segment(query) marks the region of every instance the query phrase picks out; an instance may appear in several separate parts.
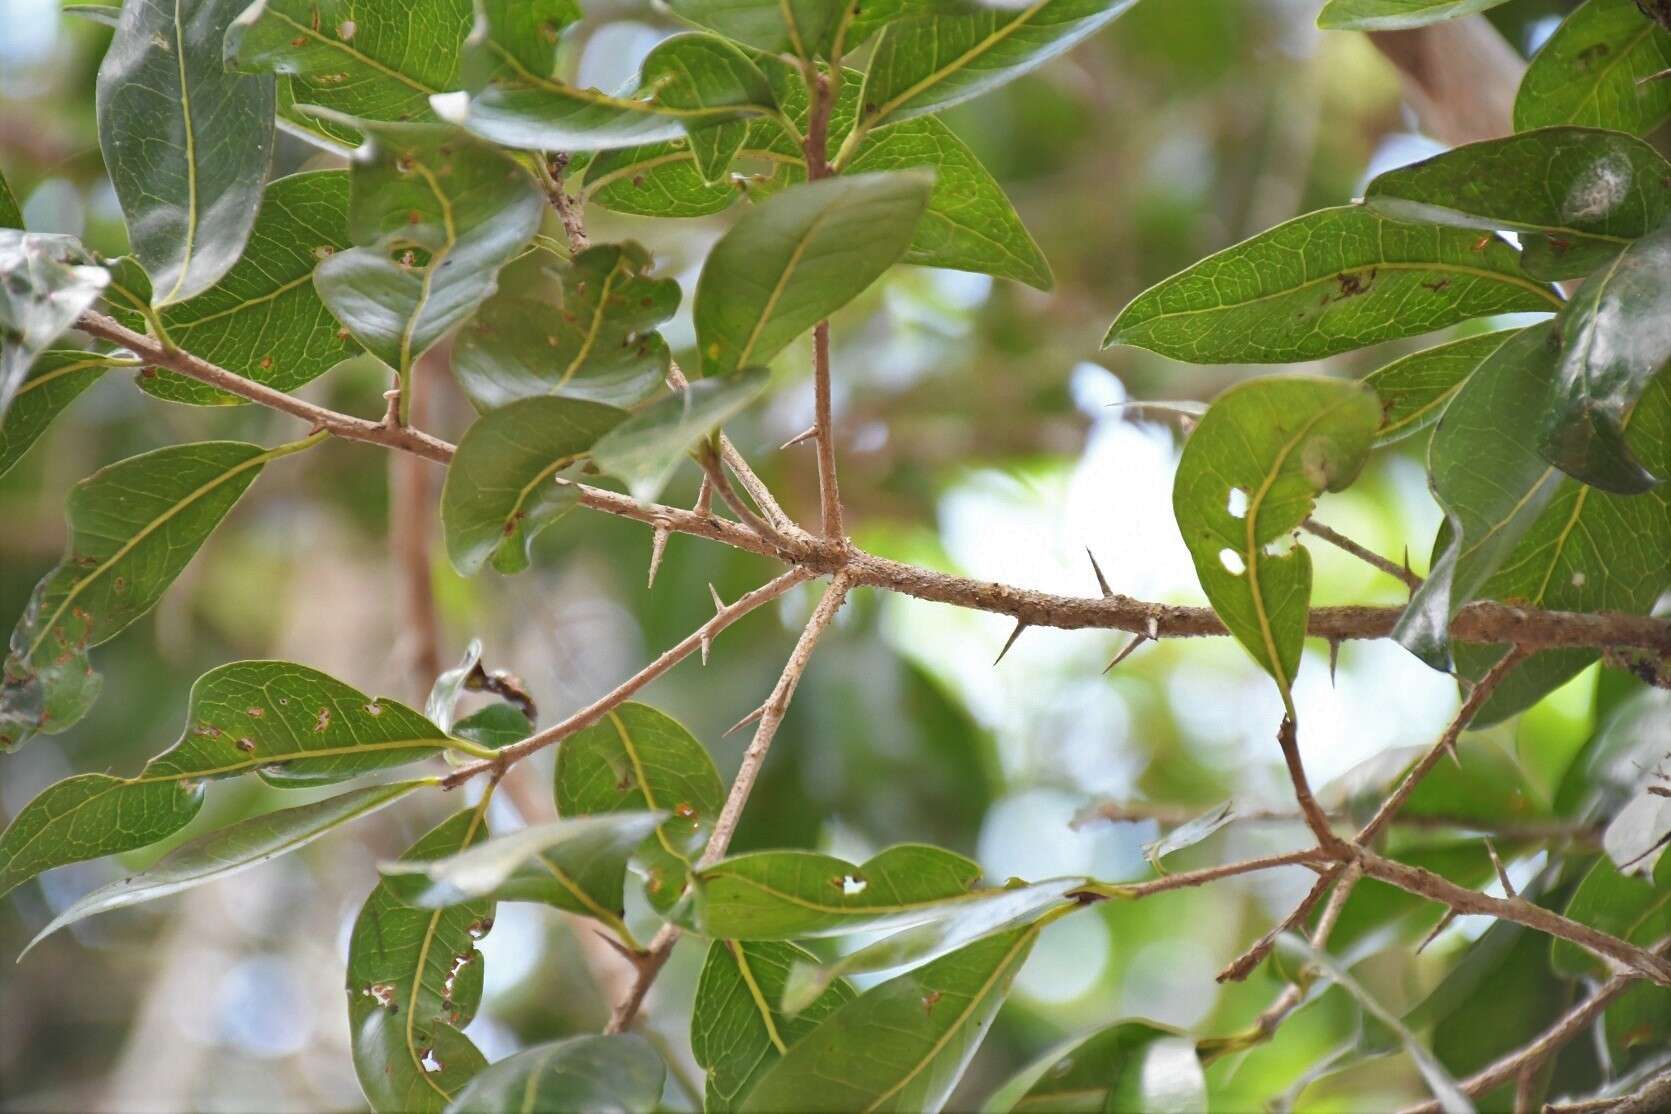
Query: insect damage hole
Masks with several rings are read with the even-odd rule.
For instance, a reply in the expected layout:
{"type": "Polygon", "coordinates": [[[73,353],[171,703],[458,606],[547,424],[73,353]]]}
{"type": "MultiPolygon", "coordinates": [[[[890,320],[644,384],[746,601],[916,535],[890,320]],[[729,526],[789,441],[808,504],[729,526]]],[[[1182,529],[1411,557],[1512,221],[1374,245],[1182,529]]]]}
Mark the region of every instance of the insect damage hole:
{"type": "Polygon", "coordinates": [[[1238,487],[1231,487],[1228,492],[1226,510],[1235,519],[1245,519],[1248,512],[1248,494],[1245,489],[1238,487]]]}
{"type": "Polygon", "coordinates": [[[846,875],[837,880],[842,890],[843,896],[856,896],[863,893],[869,884],[865,880],[855,875],[846,875]]]}
{"type": "Polygon", "coordinates": [[[1246,571],[1246,565],[1242,557],[1235,551],[1227,547],[1220,550],[1218,554],[1219,561],[1223,568],[1233,576],[1242,576],[1246,571]]]}

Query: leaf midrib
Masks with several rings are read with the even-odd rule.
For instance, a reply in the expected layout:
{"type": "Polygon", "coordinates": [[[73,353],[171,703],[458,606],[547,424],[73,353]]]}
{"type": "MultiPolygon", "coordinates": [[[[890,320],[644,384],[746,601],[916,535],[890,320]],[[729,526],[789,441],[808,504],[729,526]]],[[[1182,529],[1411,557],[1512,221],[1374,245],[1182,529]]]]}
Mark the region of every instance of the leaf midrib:
{"type": "Polygon", "coordinates": [[[187,216],[182,257],[175,282],[164,302],[171,302],[185,283],[195,251],[198,217],[198,171],[195,153],[195,136],[191,108],[191,97],[186,68],[186,52],[180,0],[174,0],[173,20],[177,69],[180,86],[180,108],[183,121],[184,148],[187,183],[187,216]]]}
{"type": "Polygon", "coordinates": [[[1037,0],[1010,22],[984,38],[981,43],[960,55],[951,62],[933,71],[899,94],[879,106],[862,126],[867,130],[919,94],[939,83],[948,74],[969,64],[1009,37],[1013,32],[1029,23],[1051,0],[1037,0]]]}

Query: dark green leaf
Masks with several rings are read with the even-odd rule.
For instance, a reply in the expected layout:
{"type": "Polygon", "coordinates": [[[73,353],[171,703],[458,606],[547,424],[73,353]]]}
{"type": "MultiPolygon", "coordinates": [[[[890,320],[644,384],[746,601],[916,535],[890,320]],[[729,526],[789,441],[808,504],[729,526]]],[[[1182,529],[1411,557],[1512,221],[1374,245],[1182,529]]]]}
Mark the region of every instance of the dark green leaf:
{"type": "Polygon", "coordinates": [[[730,39],[770,55],[793,54],[809,59],[817,55],[827,55],[849,3],[838,0],[670,0],[670,8],[681,18],[714,31],[730,39]]]}
{"type": "Polygon", "coordinates": [[[1515,250],[1495,238],[1485,240],[1463,229],[1392,222],[1360,206],[1348,206],[1309,213],[1215,254],[1137,296],[1116,319],[1103,343],[1131,345],[1190,362],[1291,362],[1315,359],[1394,338],[1416,335],[1472,318],[1507,312],[1558,310],[1561,301],[1548,287],[1522,274],[1515,250]]]}
{"type": "Polygon", "coordinates": [[[578,1036],[530,1048],[490,1065],[469,1082],[446,1109],[446,1114],[588,1114],[647,1111],[657,1108],[665,1084],[666,1068],[657,1052],[642,1036],[628,1033],[597,1036],[578,1036]]]}
{"type": "Polygon", "coordinates": [[[601,438],[593,448],[593,460],[600,469],[625,481],[634,497],[643,503],[655,499],[690,450],[761,395],[770,383],[770,374],[765,367],[751,367],[717,378],[699,380],[639,411],[601,438]]]}
{"type": "Polygon", "coordinates": [[[11,749],[38,732],[57,733],[77,722],[95,700],[102,682],[89,663],[87,649],[109,640],[155,605],[171,583],[268,462],[312,444],[304,441],[269,449],[240,442],[210,442],[166,447],[108,466],[78,484],[68,497],[66,515],[72,533],[63,561],[39,583],[13,633],[0,690],[0,749],[11,749]]]}
{"type": "MultiPolygon", "coordinates": [[[[1440,764],[1424,777],[1398,811],[1401,818],[1489,831],[1494,827],[1530,823],[1550,818],[1550,808],[1518,762],[1487,738],[1466,734],[1456,749],[1457,761],[1440,764]]],[[[1317,798],[1327,809],[1344,808],[1357,815],[1365,805],[1372,811],[1428,749],[1424,746],[1391,748],[1365,760],[1320,790],[1317,798]]]]}
{"type": "Polygon", "coordinates": [[[0,227],[0,418],[5,414],[37,356],[70,327],[79,315],[94,303],[110,279],[107,270],[95,264],[73,237],[29,234],[0,227]]]}
{"type": "Polygon", "coordinates": [[[459,383],[478,410],[487,411],[522,398],[555,394],[625,407],[639,401],[664,381],[670,364],[669,349],[655,327],[673,316],[682,295],[675,279],[650,277],[651,254],[634,242],[596,246],[546,271],[559,284],[550,302],[504,292],[485,303],[459,335],[452,359],[459,383]]]}
{"type": "Polygon", "coordinates": [[[130,779],[98,774],[78,775],[49,787],[21,810],[0,838],[0,894],[47,869],[149,845],[180,830],[199,810],[206,781],[259,771],[264,780],[281,787],[329,783],[421,759],[449,744],[444,734],[417,713],[387,698],[373,698],[324,674],[292,663],[252,661],[229,664],[203,675],[193,687],[181,740],[130,779]]]}
{"type": "Polygon", "coordinates": [[[740,1109],[747,1111],[916,1111],[940,1109],[965,1070],[1037,937],[1039,926],[1033,925],[983,939],[945,957],[873,987],[841,1007],[774,1065],[747,1094],[740,1109]]]}
{"type": "Polygon", "coordinates": [[[466,432],[448,469],[441,497],[441,518],[450,561],[462,575],[474,575],[491,559],[496,570],[508,574],[524,570],[528,563],[528,548],[536,534],[577,504],[575,488],[555,481],[557,474],[583,458],[600,438],[627,418],[625,410],[576,398],[536,397],[522,399],[481,416],[466,432]]]}
{"type": "MultiPolygon", "coordinates": [[[[288,393],[299,388],[360,351],[315,292],[312,274],[318,262],[347,247],[348,175],[340,171],[318,171],[289,176],[269,184],[244,253],[215,286],[189,301],[168,306],[158,315],[170,343],[240,375],[288,393]]],[[[142,373],[138,382],[147,393],[172,401],[204,405],[235,405],[243,399],[166,369],[154,368],[142,373]]],[[[136,266],[118,266],[106,296],[114,312],[132,328],[144,330],[146,321],[137,311],[150,300],[149,285],[136,266]]]]}
{"type": "Polygon", "coordinates": [[[404,376],[418,357],[495,291],[498,269],[519,253],[537,229],[544,199],[530,177],[511,158],[439,126],[362,123],[371,140],[358,151],[352,172],[349,230],[356,247],[330,256],[314,272],[318,292],[335,315],[368,350],[404,376]]]}
{"type": "Polygon", "coordinates": [[[648,875],[647,894],[658,909],[667,909],[683,890],[688,866],[705,844],[724,801],[725,790],[708,752],[681,724],[646,704],[628,703],[607,714],[600,722],[565,740],[556,755],[555,794],[559,815],[572,816],[648,811],[672,814],[639,850],[648,875]]]}
{"type": "MultiPolygon", "coordinates": [[[[360,1082],[373,1110],[390,1114],[438,1114],[488,1062],[461,1030],[473,1019],[481,999],[484,963],[474,943],[492,927],[494,905],[489,900],[439,909],[414,908],[402,902],[388,879],[373,889],[356,920],[350,938],[346,982],[353,1060],[360,1082]]],[[[402,858],[419,862],[454,854],[486,836],[485,814],[488,797],[476,807],[453,815],[413,845],[402,858]]]]}
{"type": "Polygon", "coordinates": [[[438,784],[435,778],[364,787],[309,804],[255,816],[187,842],[144,871],[91,892],[67,908],[35,936],[24,953],[57,930],[97,914],[161,898],[253,868],[306,845],[342,825],[403,798],[415,790],[438,784]]]}
{"type": "Polygon", "coordinates": [[[1626,420],[1645,392],[1671,359],[1671,291],[1664,280],[1671,271],[1671,224],[1627,246],[1609,266],[1588,278],[1574,294],[1560,318],[1562,346],[1551,403],[1541,431],[1540,446],[1545,458],[1579,480],[1608,491],[1637,495],[1664,480],[1639,462],[1625,443],[1626,420]]]}
{"type": "Polygon", "coordinates": [[[1264,378],[1234,386],[1214,402],[1187,441],[1174,482],[1173,511],[1207,597],[1229,629],[1277,683],[1290,719],[1294,718],[1290,690],[1300,662],[1313,578],[1309,552],[1296,542],[1287,553],[1272,552],[1271,546],[1294,532],[1313,509],[1318,494],[1347,488],[1361,471],[1382,418],[1375,392],[1360,384],[1311,378],[1264,378]]]}
{"type": "Polygon", "coordinates": [[[1383,423],[1375,438],[1377,446],[1393,443],[1435,424],[1456,392],[1480,364],[1514,335],[1516,331],[1507,330],[1471,336],[1413,353],[1388,364],[1367,376],[1364,381],[1375,390],[1382,403],[1383,423]]]}
{"type": "Polygon", "coordinates": [[[526,738],[533,733],[533,724],[521,709],[510,703],[500,702],[488,706],[457,721],[450,732],[457,737],[496,750],[526,738]]]}
{"type": "Polygon", "coordinates": [[[1317,19],[1318,27],[1328,30],[1349,30],[1380,31],[1413,28],[1480,12],[1502,4],[1507,0],[1328,0],[1317,19]]]}
{"type": "Polygon", "coordinates": [[[1009,1114],[1013,1111],[1040,1112],[1089,1112],[1116,1111],[1134,1114],[1159,1114],[1208,1108],[1206,1082],[1193,1038],[1143,1020],[1120,1021],[1046,1055],[1006,1083],[981,1107],[982,1114],[1009,1114]]]}
{"type": "Polygon", "coordinates": [[[791,968],[798,963],[816,962],[814,955],[788,942],[716,940],[711,944],[698,982],[692,1016],[690,1038],[695,1061],[708,1072],[704,1109],[714,1114],[734,1109],[763,1074],[795,1045],[840,1007],[857,996],[844,980],[836,980],[800,1012],[788,1015],[779,1007],[791,968]]]}
{"type": "MultiPolygon", "coordinates": [[[[674,140],[598,152],[586,168],[585,199],[616,212],[659,217],[699,217],[718,212],[730,206],[745,191],[736,183],[705,183],[686,144],[674,140]]],[[[747,158],[759,157],[760,151],[747,146],[738,155],[747,158]]],[[[782,166],[774,166],[774,172],[781,173],[782,166]]]]}
{"type": "Polygon", "coordinates": [[[1649,79],[1671,65],[1671,36],[1643,14],[1634,0],[1588,0],[1565,19],[1532,60],[1522,80],[1514,103],[1514,128],[1519,131],[1555,124],[1610,128],[1645,136],[1671,115],[1671,81],[1649,79]]]}
{"type": "Polygon", "coordinates": [[[513,79],[521,77],[550,78],[556,67],[558,43],[564,28],[580,20],[582,13],[576,0],[477,0],[475,25],[466,43],[461,61],[466,88],[478,89],[494,79],[513,79]]]}
{"type": "MultiPolygon", "coordinates": [[[[1671,855],[1662,856],[1656,870],[1647,878],[1623,874],[1607,855],[1600,856],[1580,883],[1564,910],[1566,917],[1642,946],[1652,946],[1671,934],[1671,855]]],[[[1550,960],[1558,975],[1606,978],[1611,972],[1596,955],[1568,940],[1552,940],[1550,960]]]]}
{"type": "Polygon", "coordinates": [[[42,435],[55,417],[86,389],[99,379],[110,366],[119,362],[117,357],[73,350],[53,350],[42,353],[34,362],[32,369],[16,393],[11,406],[0,419],[0,476],[4,476],[42,435]]]}
{"type": "Polygon", "coordinates": [[[22,229],[24,227],[21,209],[15,195],[3,175],[0,175],[0,228],[22,229]]]}
{"type": "Polygon", "coordinates": [[[713,248],[702,271],[694,299],[694,318],[704,374],[713,376],[769,361],[798,336],[853,299],[905,253],[926,205],[933,183],[921,172],[900,172],[812,182],[778,194],[747,213],[713,248]]]}
{"type": "Polygon", "coordinates": [[[274,79],[228,72],[222,61],[222,39],[245,0],[132,0],[124,4],[116,33],[98,71],[97,102],[101,151],[128,225],[132,249],[151,278],[153,304],[164,306],[189,299],[215,285],[239,258],[256,217],[272,151],[275,107],[274,79]]]}

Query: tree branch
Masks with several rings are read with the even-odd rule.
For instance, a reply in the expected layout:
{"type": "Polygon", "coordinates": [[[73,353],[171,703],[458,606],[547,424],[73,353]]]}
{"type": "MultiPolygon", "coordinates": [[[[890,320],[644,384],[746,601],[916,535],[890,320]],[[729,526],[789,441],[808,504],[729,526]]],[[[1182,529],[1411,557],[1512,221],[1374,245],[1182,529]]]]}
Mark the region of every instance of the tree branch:
{"type": "Polygon", "coordinates": [[[1403,583],[1412,592],[1422,585],[1423,579],[1407,568],[1367,548],[1313,518],[1308,518],[1301,523],[1301,528],[1403,583]]]}

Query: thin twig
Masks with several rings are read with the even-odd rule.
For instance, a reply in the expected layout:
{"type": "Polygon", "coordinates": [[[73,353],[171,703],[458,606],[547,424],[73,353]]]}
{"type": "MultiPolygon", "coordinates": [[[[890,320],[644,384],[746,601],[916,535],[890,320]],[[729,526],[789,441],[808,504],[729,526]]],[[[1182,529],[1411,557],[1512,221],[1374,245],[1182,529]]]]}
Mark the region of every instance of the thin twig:
{"type": "Polygon", "coordinates": [[[1397,579],[1413,592],[1422,585],[1423,579],[1405,567],[1372,551],[1313,518],[1308,518],[1301,523],[1302,529],[1348,553],[1369,565],[1397,579]]]}
{"type": "Polygon", "coordinates": [[[1321,846],[1330,848],[1341,842],[1330,827],[1327,816],[1314,798],[1298,749],[1296,720],[1286,715],[1279,726],[1278,739],[1289,774],[1296,801],[1306,822],[1321,846]]]}
{"type": "MultiPolygon", "coordinates": [[[[396,454],[389,459],[391,487],[389,537],[393,565],[399,581],[401,636],[399,659],[408,668],[409,693],[421,700],[442,669],[441,629],[434,591],[432,560],[433,463],[411,454],[396,454]]],[[[445,370],[446,357],[443,349],[433,349],[418,361],[407,385],[410,393],[407,425],[418,426],[425,424],[430,391],[435,372],[445,370]]]]}
{"type": "Polygon", "coordinates": [[[1330,855],[1316,847],[1301,850],[1166,875],[1155,879],[1130,883],[1107,883],[1088,888],[1084,893],[1099,899],[1139,899],[1153,894],[1198,886],[1223,878],[1292,865],[1314,866],[1331,862],[1330,855]]]}
{"type": "MultiPolygon", "coordinates": [[[[845,534],[836,465],[831,396],[831,366],[829,321],[824,319],[814,327],[813,338],[815,419],[822,533],[828,539],[840,539],[845,534]]],[[[834,90],[830,75],[819,72],[815,63],[807,63],[805,75],[811,95],[808,127],[803,146],[808,179],[814,181],[830,176],[827,145],[828,127],[834,100],[834,90]]]]}
{"type": "Polygon", "coordinates": [[[721,499],[745,525],[780,552],[787,553],[794,552],[794,543],[774,525],[767,521],[744,501],[733,488],[723,466],[718,450],[711,444],[702,446],[698,453],[698,462],[704,471],[706,486],[719,495],[721,499]]]}

